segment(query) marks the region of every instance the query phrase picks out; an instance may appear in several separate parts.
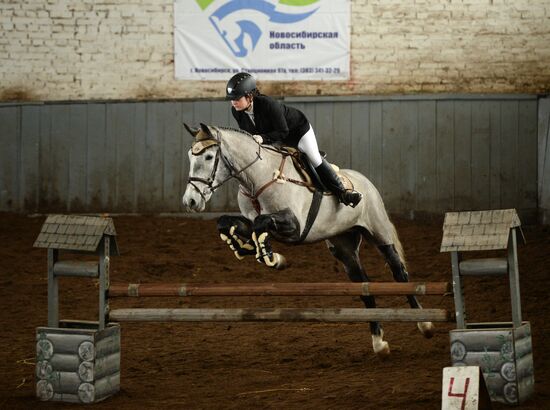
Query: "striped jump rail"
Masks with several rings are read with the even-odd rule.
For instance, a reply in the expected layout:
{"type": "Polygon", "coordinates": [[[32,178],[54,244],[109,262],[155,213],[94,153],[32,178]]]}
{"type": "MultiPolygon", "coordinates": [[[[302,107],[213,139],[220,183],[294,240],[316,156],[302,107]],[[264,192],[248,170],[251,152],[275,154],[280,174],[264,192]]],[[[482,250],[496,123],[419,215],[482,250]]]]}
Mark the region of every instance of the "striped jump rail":
{"type": "Polygon", "coordinates": [[[363,282],[359,283],[347,282],[337,283],[235,283],[229,284],[175,283],[143,283],[139,284],[131,283],[112,283],[108,290],[108,297],[164,297],[207,296],[344,296],[348,295],[357,296],[380,296],[417,295],[443,295],[452,293],[451,285],[447,282],[408,282],[404,283],[390,282],[363,282]]]}
{"type": "Polygon", "coordinates": [[[110,321],[125,322],[341,322],[399,321],[404,322],[447,322],[453,320],[452,314],[443,309],[401,309],[379,308],[368,309],[362,308],[255,308],[235,309],[187,308],[179,309],[125,308],[112,310],[109,315],[110,321]]]}

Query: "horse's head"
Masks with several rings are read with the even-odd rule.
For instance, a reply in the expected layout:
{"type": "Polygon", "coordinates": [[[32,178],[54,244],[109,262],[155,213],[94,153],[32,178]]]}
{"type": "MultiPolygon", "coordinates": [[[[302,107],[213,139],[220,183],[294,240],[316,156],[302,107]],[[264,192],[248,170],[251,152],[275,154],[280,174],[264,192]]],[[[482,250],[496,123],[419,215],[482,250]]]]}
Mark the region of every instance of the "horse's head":
{"type": "Polygon", "coordinates": [[[213,134],[211,128],[201,123],[201,128],[192,128],[185,124],[186,129],[194,138],[191,148],[188,153],[189,161],[189,172],[188,183],[182,201],[188,211],[197,212],[203,211],[215,188],[223,181],[227,179],[229,172],[221,157],[219,137],[213,134]]]}

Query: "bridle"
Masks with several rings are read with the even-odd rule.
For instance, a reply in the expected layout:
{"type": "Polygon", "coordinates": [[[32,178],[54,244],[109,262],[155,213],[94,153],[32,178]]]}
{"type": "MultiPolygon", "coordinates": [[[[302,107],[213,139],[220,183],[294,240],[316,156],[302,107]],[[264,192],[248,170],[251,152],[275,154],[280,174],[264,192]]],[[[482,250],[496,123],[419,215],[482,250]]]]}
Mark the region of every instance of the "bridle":
{"type": "Polygon", "coordinates": [[[207,201],[206,196],[209,192],[212,193],[232,178],[236,178],[243,172],[257,162],[257,161],[262,159],[261,154],[261,144],[256,141],[258,145],[258,150],[256,154],[256,158],[239,170],[235,170],[235,168],[225,156],[221,153],[221,138],[219,130],[216,128],[216,137],[214,137],[194,142],[192,150],[192,155],[197,156],[201,156],[209,146],[217,145],[218,148],[211,173],[207,179],[198,177],[188,177],[188,184],[190,185],[200,194],[204,201],[207,201]],[[230,175],[218,184],[214,185],[219,164],[220,158],[226,167],[229,169],[230,175]],[[194,182],[199,182],[206,185],[202,191],[194,182]]]}

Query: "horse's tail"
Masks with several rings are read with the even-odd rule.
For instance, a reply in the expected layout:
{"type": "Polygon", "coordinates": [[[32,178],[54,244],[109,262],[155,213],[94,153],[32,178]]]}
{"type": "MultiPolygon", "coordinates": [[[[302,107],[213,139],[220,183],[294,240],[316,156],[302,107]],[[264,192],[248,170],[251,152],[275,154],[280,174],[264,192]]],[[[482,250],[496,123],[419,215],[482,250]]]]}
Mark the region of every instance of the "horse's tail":
{"type": "Polygon", "coordinates": [[[398,254],[401,262],[406,271],[407,269],[407,265],[405,255],[402,244],[401,243],[396,229],[393,223],[390,220],[391,229],[392,231],[393,243],[398,254]]]}

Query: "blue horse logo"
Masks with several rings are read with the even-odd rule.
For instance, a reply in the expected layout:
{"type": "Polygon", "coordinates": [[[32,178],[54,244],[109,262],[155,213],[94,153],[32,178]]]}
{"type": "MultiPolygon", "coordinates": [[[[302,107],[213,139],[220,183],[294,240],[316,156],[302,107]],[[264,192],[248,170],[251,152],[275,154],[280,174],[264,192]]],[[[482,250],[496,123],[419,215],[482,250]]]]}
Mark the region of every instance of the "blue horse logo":
{"type": "MultiPolygon", "coordinates": [[[[277,10],[275,5],[265,0],[229,0],[218,8],[209,16],[209,20],[232,52],[237,57],[244,57],[255,48],[263,32],[254,21],[250,20],[250,16],[256,13],[267,17],[269,22],[275,23],[286,24],[294,23],[303,20],[307,18],[318,10],[317,8],[307,12],[295,14],[282,12],[277,10]]],[[[280,3],[295,6],[306,6],[319,0],[280,0],[280,3]]],[[[207,1],[208,5],[212,2],[207,1]]]]}

